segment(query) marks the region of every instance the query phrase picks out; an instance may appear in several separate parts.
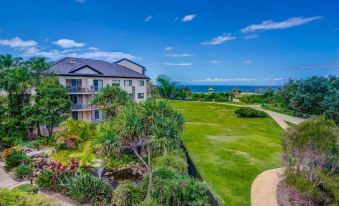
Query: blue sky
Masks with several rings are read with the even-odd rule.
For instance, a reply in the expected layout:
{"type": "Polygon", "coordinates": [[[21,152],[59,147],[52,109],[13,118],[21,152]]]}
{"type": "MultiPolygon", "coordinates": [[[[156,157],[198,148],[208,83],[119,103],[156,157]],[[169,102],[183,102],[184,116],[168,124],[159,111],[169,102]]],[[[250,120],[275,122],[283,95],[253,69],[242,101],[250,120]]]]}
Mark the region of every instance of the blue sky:
{"type": "Polygon", "coordinates": [[[238,0],[219,1],[207,0],[118,0],[0,0],[0,53],[8,53],[26,58],[33,56],[45,56],[52,60],[68,56],[99,59],[111,61],[126,57],[146,66],[148,75],[153,79],[159,74],[168,74],[172,79],[188,84],[262,85],[278,85],[290,78],[304,78],[310,75],[339,75],[339,0],[286,0],[282,1],[238,0]]]}

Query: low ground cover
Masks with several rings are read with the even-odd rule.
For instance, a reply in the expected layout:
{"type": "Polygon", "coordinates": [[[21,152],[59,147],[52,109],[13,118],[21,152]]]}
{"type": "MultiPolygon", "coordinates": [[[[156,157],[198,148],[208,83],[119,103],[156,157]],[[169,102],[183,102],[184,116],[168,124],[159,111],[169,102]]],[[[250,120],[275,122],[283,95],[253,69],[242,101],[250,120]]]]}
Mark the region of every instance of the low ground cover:
{"type": "Polygon", "coordinates": [[[170,101],[171,105],[182,113],[186,122],[183,137],[183,141],[203,178],[216,194],[220,196],[225,205],[250,205],[250,195],[251,185],[255,177],[261,172],[265,170],[282,166],[281,165],[280,155],[281,151],[281,138],[283,131],[270,117],[264,118],[239,118],[233,113],[238,107],[220,104],[198,102],[176,101],[170,101]]]}

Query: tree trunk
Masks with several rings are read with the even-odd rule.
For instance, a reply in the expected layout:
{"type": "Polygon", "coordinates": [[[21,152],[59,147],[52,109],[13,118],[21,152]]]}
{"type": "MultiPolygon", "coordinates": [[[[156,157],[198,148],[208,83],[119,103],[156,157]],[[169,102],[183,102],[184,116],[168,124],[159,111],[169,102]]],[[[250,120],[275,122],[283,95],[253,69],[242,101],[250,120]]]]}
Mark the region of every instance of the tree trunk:
{"type": "Polygon", "coordinates": [[[40,124],[38,123],[36,123],[37,131],[38,136],[42,136],[41,133],[40,124]]]}
{"type": "Polygon", "coordinates": [[[148,156],[148,167],[147,169],[149,174],[148,185],[147,193],[145,201],[147,202],[151,202],[151,198],[152,186],[152,178],[153,180],[152,175],[153,175],[152,172],[151,157],[151,148],[150,150],[147,146],[148,156]]]}

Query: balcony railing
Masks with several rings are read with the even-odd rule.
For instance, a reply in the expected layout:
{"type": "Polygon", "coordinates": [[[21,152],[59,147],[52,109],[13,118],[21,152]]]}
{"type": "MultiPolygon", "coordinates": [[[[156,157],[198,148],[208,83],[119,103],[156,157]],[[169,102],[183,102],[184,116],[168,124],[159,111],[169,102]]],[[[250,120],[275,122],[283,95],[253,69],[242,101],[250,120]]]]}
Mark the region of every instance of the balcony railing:
{"type": "Polygon", "coordinates": [[[73,93],[78,92],[90,92],[92,91],[88,88],[80,87],[66,87],[67,92],[75,92],[73,93]]]}
{"type": "Polygon", "coordinates": [[[78,87],[66,87],[67,92],[76,93],[85,93],[98,92],[103,88],[101,87],[91,86],[90,88],[78,87]]]}
{"type": "Polygon", "coordinates": [[[86,109],[90,109],[93,107],[91,105],[83,103],[74,103],[71,105],[71,109],[73,110],[86,109]]]}

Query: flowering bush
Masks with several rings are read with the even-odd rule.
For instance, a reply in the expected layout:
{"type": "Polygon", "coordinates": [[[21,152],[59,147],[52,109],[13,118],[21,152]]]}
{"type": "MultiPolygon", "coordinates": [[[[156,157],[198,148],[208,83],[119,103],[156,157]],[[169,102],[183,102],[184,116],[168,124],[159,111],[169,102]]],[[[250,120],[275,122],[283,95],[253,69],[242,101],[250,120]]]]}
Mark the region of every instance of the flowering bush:
{"type": "Polygon", "coordinates": [[[62,186],[61,185],[64,181],[66,177],[73,176],[77,171],[79,167],[79,162],[75,159],[73,158],[68,166],[65,165],[61,163],[53,161],[47,166],[48,170],[45,171],[40,174],[37,178],[37,183],[40,188],[45,189],[49,189],[55,191],[59,191],[63,190],[62,186]]]}

